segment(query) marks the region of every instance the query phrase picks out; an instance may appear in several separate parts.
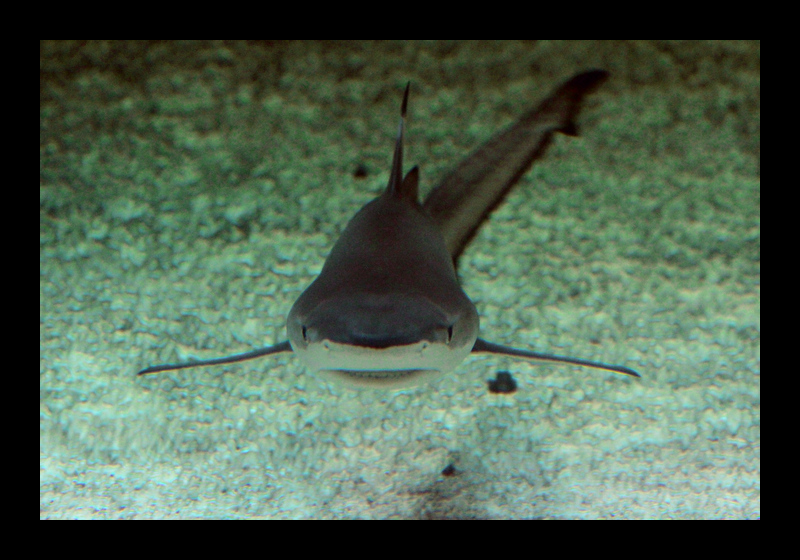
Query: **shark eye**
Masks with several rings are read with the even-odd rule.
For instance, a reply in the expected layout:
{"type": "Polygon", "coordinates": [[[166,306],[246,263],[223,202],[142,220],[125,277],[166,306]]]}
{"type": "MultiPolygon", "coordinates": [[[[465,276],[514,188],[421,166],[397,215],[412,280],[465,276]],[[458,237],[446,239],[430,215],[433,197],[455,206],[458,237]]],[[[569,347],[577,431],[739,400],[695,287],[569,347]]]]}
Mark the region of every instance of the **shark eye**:
{"type": "Polygon", "coordinates": [[[448,335],[447,344],[448,344],[452,341],[453,335],[453,325],[450,325],[448,328],[448,335]]]}
{"type": "Polygon", "coordinates": [[[308,342],[307,333],[307,329],[305,325],[302,325],[301,329],[302,335],[303,338],[305,342],[308,342]]]}

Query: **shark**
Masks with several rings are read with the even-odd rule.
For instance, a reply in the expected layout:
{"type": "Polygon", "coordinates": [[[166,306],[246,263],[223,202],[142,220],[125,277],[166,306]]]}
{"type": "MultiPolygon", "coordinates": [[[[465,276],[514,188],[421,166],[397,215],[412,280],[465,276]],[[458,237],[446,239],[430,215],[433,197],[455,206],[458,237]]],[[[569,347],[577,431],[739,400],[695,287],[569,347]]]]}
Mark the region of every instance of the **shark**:
{"type": "Polygon", "coordinates": [[[461,288],[456,270],[459,258],[483,223],[535,161],[544,154],[554,133],[577,136],[575,120],[585,97],[599,87],[609,76],[605,70],[590,70],[571,77],[537,105],[474,151],[431,190],[423,203],[419,199],[419,169],[416,165],[403,174],[404,137],[410,85],[404,91],[388,184],[382,193],[355,213],[332,248],[318,276],[298,298],[287,315],[287,340],[264,348],[218,358],[152,366],[137,372],[141,375],[193,367],[228,364],[284,353],[294,353],[311,373],[352,386],[396,389],[417,386],[451,373],[471,354],[485,354],[599,369],[639,378],[639,374],[629,367],[511,347],[481,339],[477,307],[461,288]]]}

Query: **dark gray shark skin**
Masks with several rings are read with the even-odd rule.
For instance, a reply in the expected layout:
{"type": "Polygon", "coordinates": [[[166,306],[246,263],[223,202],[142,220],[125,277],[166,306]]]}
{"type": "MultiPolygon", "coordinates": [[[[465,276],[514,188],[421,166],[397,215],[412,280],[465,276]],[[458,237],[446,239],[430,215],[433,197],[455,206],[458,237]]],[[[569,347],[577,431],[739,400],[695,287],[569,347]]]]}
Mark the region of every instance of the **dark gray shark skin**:
{"type": "Polygon", "coordinates": [[[477,149],[436,186],[421,205],[418,199],[419,168],[414,167],[403,177],[403,145],[409,86],[405,90],[389,181],[386,190],[354,215],[331,251],[319,275],[295,302],[287,318],[288,340],[269,347],[227,357],[184,363],[152,366],[140,371],[139,375],[192,367],[225,364],[293,351],[311,372],[352,385],[394,389],[418,385],[454,370],[471,353],[484,353],[594,368],[640,377],[628,367],[507,347],[480,339],[477,309],[459,285],[454,265],[479,228],[537,158],[544,153],[554,132],[577,135],[574,120],[584,98],[607,79],[607,71],[593,70],[574,76],[533,109],[477,149]]]}

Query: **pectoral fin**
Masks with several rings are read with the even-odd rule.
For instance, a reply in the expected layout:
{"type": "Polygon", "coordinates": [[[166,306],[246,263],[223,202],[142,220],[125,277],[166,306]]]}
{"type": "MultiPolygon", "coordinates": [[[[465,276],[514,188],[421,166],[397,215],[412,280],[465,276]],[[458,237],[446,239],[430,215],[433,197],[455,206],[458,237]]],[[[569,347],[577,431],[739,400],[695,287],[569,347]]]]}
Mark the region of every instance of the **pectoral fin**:
{"type": "Polygon", "coordinates": [[[293,351],[288,340],[275,345],[248,352],[225,357],[175,364],[164,364],[149,367],[140,371],[137,375],[142,375],[199,366],[206,366],[232,363],[254,359],[269,355],[293,351]]]}
{"type": "Polygon", "coordinates": [[[604,370],[636,377],[641,377],[637,372],[624,366],[607,364],[582,359],[528,351],[488,342],[478,337],[473,347],[472,353],[486,353],[514,357],[518,357],[530,360],[570,364],[585,367],[604,370]]]}

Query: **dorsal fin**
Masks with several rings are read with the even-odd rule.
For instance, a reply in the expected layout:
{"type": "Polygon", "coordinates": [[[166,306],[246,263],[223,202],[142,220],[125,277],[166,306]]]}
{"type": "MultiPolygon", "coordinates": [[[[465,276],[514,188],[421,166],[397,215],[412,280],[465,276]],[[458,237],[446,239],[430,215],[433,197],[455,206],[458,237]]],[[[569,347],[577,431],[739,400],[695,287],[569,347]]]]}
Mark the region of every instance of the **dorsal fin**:
{"type": "MultiPolygon", "coordinates": [[[[404,198],[408,193],[404,192],[403,185],[403,154],[404,132],[404,123],[406,115],[410,84],[408,81],[401,106],[401,116],[393,157],[392,165],[389,182],[387,186],[387,193],[404,198]]],[[[416,191],[414,194],[416,201],[416,191]]]]}
{"type": "Polygon", "coordinates": [[[399,190],[396,195],[408,199],[415,203],[419,202],[418,194],[419,172],[419,167],[414,165],[405,176],[399,190]]]}

